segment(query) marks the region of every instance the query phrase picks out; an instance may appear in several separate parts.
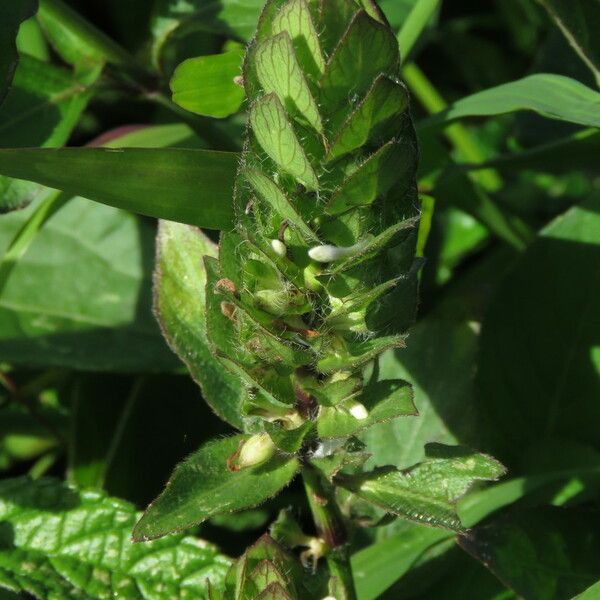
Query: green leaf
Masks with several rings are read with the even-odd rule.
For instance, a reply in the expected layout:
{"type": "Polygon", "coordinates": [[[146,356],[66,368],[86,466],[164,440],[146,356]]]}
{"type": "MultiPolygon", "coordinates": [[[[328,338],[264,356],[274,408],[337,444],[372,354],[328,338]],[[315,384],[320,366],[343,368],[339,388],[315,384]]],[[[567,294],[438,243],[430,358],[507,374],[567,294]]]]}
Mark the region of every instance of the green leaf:
{"type": "Polygon", "coordinates": [[[97,600],[115,595],[116,589],[119,596],[133,600],[166,600],[174,597],[190,599],[207,596],[207,578],[216,586],[221,586],[230,561],[217,553],[216,549],[202,540],[176,535],[148,544],[134,544],[129,540],[137,512],[132,505],[98,492],[79,492],[55,480],[45,479],[36,481],[20,478],[1,481],[0,486],[0,519],[2,523],[2,546],[0,550],[0,586],[16,591],[24,590],[40,600],[83,598],[97,600]]]}
{"type": "Polygon", "coordinates": [[[359,600],[375,600],[410,569],[415,562],[428,548],[441,541],[448,538],[452,534],[444,530],[415,525],[406,530],[402,534],[368,546],[353,555],[351,561],[353,576],[359,600]]]}
{"type": "Polygon", "coordinates": [[[218,252],[216,245],[199,230],[193,227],[161,220],[157,240],[157,258],[154,282],[154,307],[163,332],[170,346],[186,365],[194,380],[200,385],[204,398],[220,417],[239,429],[243,428],[240,412],[241,402],[245,393],[238,380],[226,371],[211,352],[205,332],[205,297],[206,275],[201,257],[206,255],[216,257],[218,252]]]}
{"type": "Polygon", "coordinates": [[[321,406],[317,422],[317,430],[320,438],[332,438],[349,436],[378,423],[387,422],[402,416],[416,416],[417,414],[413,401],[412,387],[402,380],[388,380],[368,385],[358,397],[350,399],[349,404],[342,401],[334,406],[321,406]],[[363,418],[356,418],[351,412],[351,408],[358,402],[367,410],[363,418]]]}
{"type": "MultiPolygon", "coordinates": [[[[15,263],[1,269],[4,280],[0,290],[0,360],[20,365],[47,367],[52,366],[90,370],[111,370],[124,371],[173,369],[177,364],[175,357],[169,352],[150,312],[150,274],[152,269],[154,229],[152,224],[124,212],[79,198],[70,200],[50,217],[29,243],[26,253],[15,263]]],[[[0,220],[0,255],[4,253],[17,234],[39,207],[35,202],[29,208],[3,216],[0,220]]]]}
{"type": "Polygon", "coordinates": [[[265,152],[285,171],[299,180],[308,190],[317,190],[319,184],[315,173],[300,143],[283,107],[281,102],[275,94],[269,94],[256,101],[251,110],[250,117],[253,132],[258,142],[265,152]]]}
{"type": "Polygon", "coordinates": [[[14,0],[3,6],[2,20],[0,24],[0,104],[2,103],[9,89],[19,57],[16,45],[16,38],[21,23],[33,15],[37,9],[37,0],[14,0]]]}
{"type": "MultiPolygon", "coordinates": [[[[13,86],[0,109],[0,144],[4,147],[58,147],[65,144],[77,124],[93,93],[91,88],[79,82],[67,70],[24,55],[16,71],[13,86]]],[[[32,183],[0,176],[0,211],[10,210],[24,206],[41,192],[40,186],[32,183]]]]}
{"type": "Polygon", "coordinates": [[[286,30],[258,44],[253,54],[258,79],[265,93],[274,93],[285,107],[288,112],[297,118],[305,119],[315,130],[322,133],[323,127],[317,105],[310,90],[306,79],[298,61],[290,35],[286,30]]]}
{"type": "Polygon", "coordinates": [[[541,231],[537,239],[522,256],[496,293],[484,319],[481,338],[479,369],[477,378],[480,406],[494,425],[494,436],[487,443],[496,449],[504,460],[516,461],[526,447],[549,436],[571,438],[597,445],[598,441],[596,423],[600,416],[600,407],[597,401],[600,391],[600,354],[597,350],[600,328],[595,302],[600,290],[600,199],[593,197],[557,218],[541,231]]]}
{"type": "Polygon", "coordinates": [[[555,74],[539,73],[476,93],[457,101],[444,111],[433,116],[420,123],[419,127],[423,129],[433,126],[441,126],[458,119],[480,116],[494,116],[524,110],[534,111],[548,118],[594,127],[600,127],[600,93],[571,78],[555,74]]]}
{"type": "Polygon", "coordinates": [[[591,511],[580,512],[555,508],[537,508],[519,512],[497,519],[490,525],[475,529],[459,539],[459,544],[472,555],[479,560],[521,597],[545,600],[567,600],[581,592],[600,578],[600,539],[598,535],[600,520],[597,512],[591,511]]]}
{"type": "Polygon", "coordinates": [[[505,470],[497,461],[485,455],[476,453],[463,447],[453,447],[436,444],[431,444],[426,447],[428,459],[403,472],[391,467],[385,467],[361,475],[339,477],[339,484],[368,501],[397,516],[431,525],[461,531],[462,525],[455,510],[455,504],[477,480],[494,480],[504,474],[505,470]]]}
{"type": "Polygon", "coordinates": [[[594,75],[598,86],[600,86],[600,43],[597,33],[600,26],[600,6],[596,0],[537,0],[546,9],[565,37],[594,75]]]}
{"type": "Polygon", "coordinates": [[[298,460],[275,456],[259,466],[246,468],[235,472],[228,470],[228,459],[237,451],[239,446],[249,436],[237,435],[227,438],[210,442],[189,457],[176,468],[164,491],[148,508],[134,529],[133,540],[154,539],[175,531],[180,531],[206,520],[212,516],[252,507],[262,503],[288,484],[299,469],[298,460]]]}
{"type": "Polygon", "coordinates": [[[66,148],[62,149],[0,149],[0,173],[57,188],[74,195],[81,195],[96,201],[142,214],[214,229],[231,229],[233,216],[232,201],[232,189],[237,163],[237,155],[232,153],[185,149],[109,148],[66,148]]]}
{"type": "Polygon", "coordinates": [[[244,52],[242,48],[236,48],[221,54],[202,56],[188,59],[179,65],[175,71],[170,84],[174,102],[185,109],[197,114],[219,118],[224,118],[237,112],[240,108],[245,96],[243,88],[240,84],[236,83],[235,78],[240,76],[244,52]]]}

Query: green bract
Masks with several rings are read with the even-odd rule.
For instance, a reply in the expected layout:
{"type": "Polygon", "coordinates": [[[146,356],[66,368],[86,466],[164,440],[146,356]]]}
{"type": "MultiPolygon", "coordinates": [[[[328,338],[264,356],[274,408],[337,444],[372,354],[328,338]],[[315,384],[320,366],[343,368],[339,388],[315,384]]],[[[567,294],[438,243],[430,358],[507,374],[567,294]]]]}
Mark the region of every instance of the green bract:
{"type": "MultiPolygon", "coordinates": [[[[345,436],[373,422],[377,407],[362,387],[362,368],[385,349],[404,345],[403,329],[413,318],[416,288],[413,264],[419,212],[415,180],[417,146],[408,108],[407,92],[399,79],[399,56],[396,38],[376,9],[351,0],[321,3],[296,0],[267,2],[246,56],[243,75],[249,106],[249,128],[235,186],[235,230],[222,235],[219,261],[207,259],[207,335],[223,364],[246,382],[247,395],[243,408],[247,422],[257,416],[272,431],[279,424],[274,441],[284,449],[299,431],[306,441],[314,428],[325,436],[345,436]]],[[[397,404],[380,411],[383,418],[415,413],[410,397],[390,389],[390,397],[381,397],[382,387],[377,402],[397,404]]]]}

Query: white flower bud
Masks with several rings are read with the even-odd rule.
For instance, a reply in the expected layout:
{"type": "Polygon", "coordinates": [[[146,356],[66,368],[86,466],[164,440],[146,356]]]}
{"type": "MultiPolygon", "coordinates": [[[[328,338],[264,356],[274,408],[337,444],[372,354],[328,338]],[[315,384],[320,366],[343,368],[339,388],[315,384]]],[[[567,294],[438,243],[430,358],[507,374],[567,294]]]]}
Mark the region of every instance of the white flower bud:
{"type": "Polygon", "coordinates": [[[287,253],[287,249],[284,243],[282,242],[278,239],[275,239],[271,240],[271,246],[273,250],[277,255],[281,257],[285,257],[287,253]]]}
{"type": "Polygon", "coordinates": [[[368,418],[369,414],[365,406],[361,403],[357,401],[351,400],[346,404],[346,408],[351,416],[358,420],[364,420],[368,418]]]}
{"type": "Polygon", "coordinates": [[[351,247],[343,247],[326,244],[313,247],[308,252],[309,257],[316,262],[324,263],[333,262],[351,256],[356,253],[361,251],[364,246],[364,242],[359,242],[351,247]]]}
{"type": "Polygon", "coordinates": [[[275,446],[270,437],[267,433],[260,433],[252,436],[242,444],[235,462],[237,467],[240,469],[258,465],[269,459],[275,453],[275,446]]]}

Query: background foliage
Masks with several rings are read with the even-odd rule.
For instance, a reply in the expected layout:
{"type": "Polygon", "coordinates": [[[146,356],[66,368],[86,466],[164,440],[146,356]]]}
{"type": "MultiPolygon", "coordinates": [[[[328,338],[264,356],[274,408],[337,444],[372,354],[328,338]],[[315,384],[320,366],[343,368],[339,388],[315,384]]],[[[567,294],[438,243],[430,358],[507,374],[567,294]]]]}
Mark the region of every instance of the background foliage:
{"type": "MultiPolygon", "coordinates": [[[[231,562],[262,534],[281,508],[291,505],[300,523],[310,523],[300,486],[294,483],[273,501],[234,516],[211,518],[186,537],[178,535],[145,546],[128,541],[135,514],[160,492],[174,465],[209,439],[233,431],[214,416],[194,382],[202,365],[204,393],[225,419],[234,425],[240,385],[215,367],[194,313],[194,253],[214,253],[213,241],[172,220],[216,229],[230,223],[235,156],[206,150],[240,151],[246,107],[235,82],[244,43],[253,34],[262,0],[69,1],[72,11],[57,2],[19,0],[1,5],[0,11],[0,118],[0,226],[0,546],[0,583],[12,599],[22,590],[41,598],[103,598],[116,589],[126,598],[196,598],[206,594],[206,576],[220,581],[231,562]],[[189,373],[168,346],[152,313],[152,280],[157,246],[157,268],[163,283],[154,305],[163,322],[177,320],[179,336],[166,335],[170,346],[188,358],[189,373]],[[218,200],[209,206],[198,203],[198,189],[218,200]]],[[[425,442],[461,444],[495,455],[510,471],[501,482],[473,490],[458,503],[461,520],[472,529],[464,536],[402,521],[356,532],[352,561],[359,598],[588,600],[599,597],[600,543],[598,521],[600,468],[600,202],[598,162],[600,142],[599,46],[600,3],[596,0],[496,0],[492,2],[384,0],[380,3],[398,36],[421,149],[419,183],[423,212],[420,248],[427,261],[421,273],[420,310],[404,349],[386,352],[377,366],[381,378],[411,381],[419,416],[376,425],[362,435],[371,452],[368,464],[406,468],[423,459],[425,442]]],[[[378,520],[382,514],[364,514],[366,521],[378,520]]]]}

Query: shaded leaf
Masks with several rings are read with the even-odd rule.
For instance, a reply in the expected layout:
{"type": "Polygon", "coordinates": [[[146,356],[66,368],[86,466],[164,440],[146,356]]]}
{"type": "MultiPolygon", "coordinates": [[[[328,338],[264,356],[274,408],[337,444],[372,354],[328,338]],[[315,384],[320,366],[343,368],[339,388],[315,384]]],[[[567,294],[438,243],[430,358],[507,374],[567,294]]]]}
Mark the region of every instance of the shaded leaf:
{"type": "Polygon", "coordinates": [[[599,513],[592,511],[580,512],[556,508],[535,509],[519,512],[497,519],[490,525],[477,528],[459,539],[459,544],[487,567],[502,581],[522,597],[543,600],[566,600],[583,591],[600,577],[600,539],[597,534],[600,529],[599,513]]]}
{"type": "Polygon", "coordinates": [[[2,20],[0,24],[0,104],[2,103],[9,88],[14,74],[17,63],[19,58],[16,45],[16,39],[20,24],[34,14],[37,9],[37,0],[12,0],[3,6],[2,20]]]}
{"type": "Polygon", "coordinates": [[[102,203],[150,216],[216,229],[232,229],[232,189],[237,163],[237,154],[231,153],[187,149],[105,148],[65,148],[61,149],[0,149],[0,174],[32,181],[63,190],[68,193],[81,195],[102,203]]]}
{"type": "Polygon", "coordinates": [[[41,600],[83,598],[94,600],[109,597],[117,590],[120,597],[136,600],[166,600],[174,597],[191,599],[206,596],[208,578],[216,586],[221,586],[230,561],[217,553],[215,548],[203,541],[191,537],[173,536],[148,544],[133,544],[130,540],[131,529],[136,519],[136,511],[132,505],[98,492],[79,492],[57,481],[48,479],[34,481],[20,478],[0,482],[0,518],[2,522],[2,545],[0,549],[0,586],[16,591],[24,590],[41,600]]]}
{"type": "Polygon", "coordinates": [[[600,391],[600,354],[596,351],[600,338],[600,316],[595,306],[600,289],[600,200],[593,197],[557,218],[541,231],[537,239],[522,256],[496,293],[483,323],[478,377],[479,404],[494,424],[493,437],[487,441],[504,460],[517,460],[524,449],[539,440],[551,436],[572,438],[598,446],[598,436],[595,424],[600,417],[600,407],[597,401],[600,391]]]}
{"type": "Polygon", "coordinates": [[[431,546],[449,537],[450,533],[444,530],[414,525],[400,535],[373,544],[359,551],[352,556],[351,562],[354,580],[358,597],[362,600],[375,600],[409,570],[418,558],[431,546]]]}
{"type": "Polygon", "coordinates": [[[215,515],[253,507],[270,498],[291,481],[299,467],[298,460],[276,456],[261,465],[234,472],[228,469],[228,459],[237,451],[240,444],[247,436],[238,435],[208,443],[189,457],[176,468],[164,491],[148,508],[134,529],[133,538],[138,541],[161,537],[169,533],[191,527],[215,515]]]}
{"type": "Polygon", "coordinates": [[[597,83],[600,87],[600,43],[597,33],[600,27],[600,4],[594,0],[537,0],[546,9],[571,45],[594,74],[597,83]]]}

